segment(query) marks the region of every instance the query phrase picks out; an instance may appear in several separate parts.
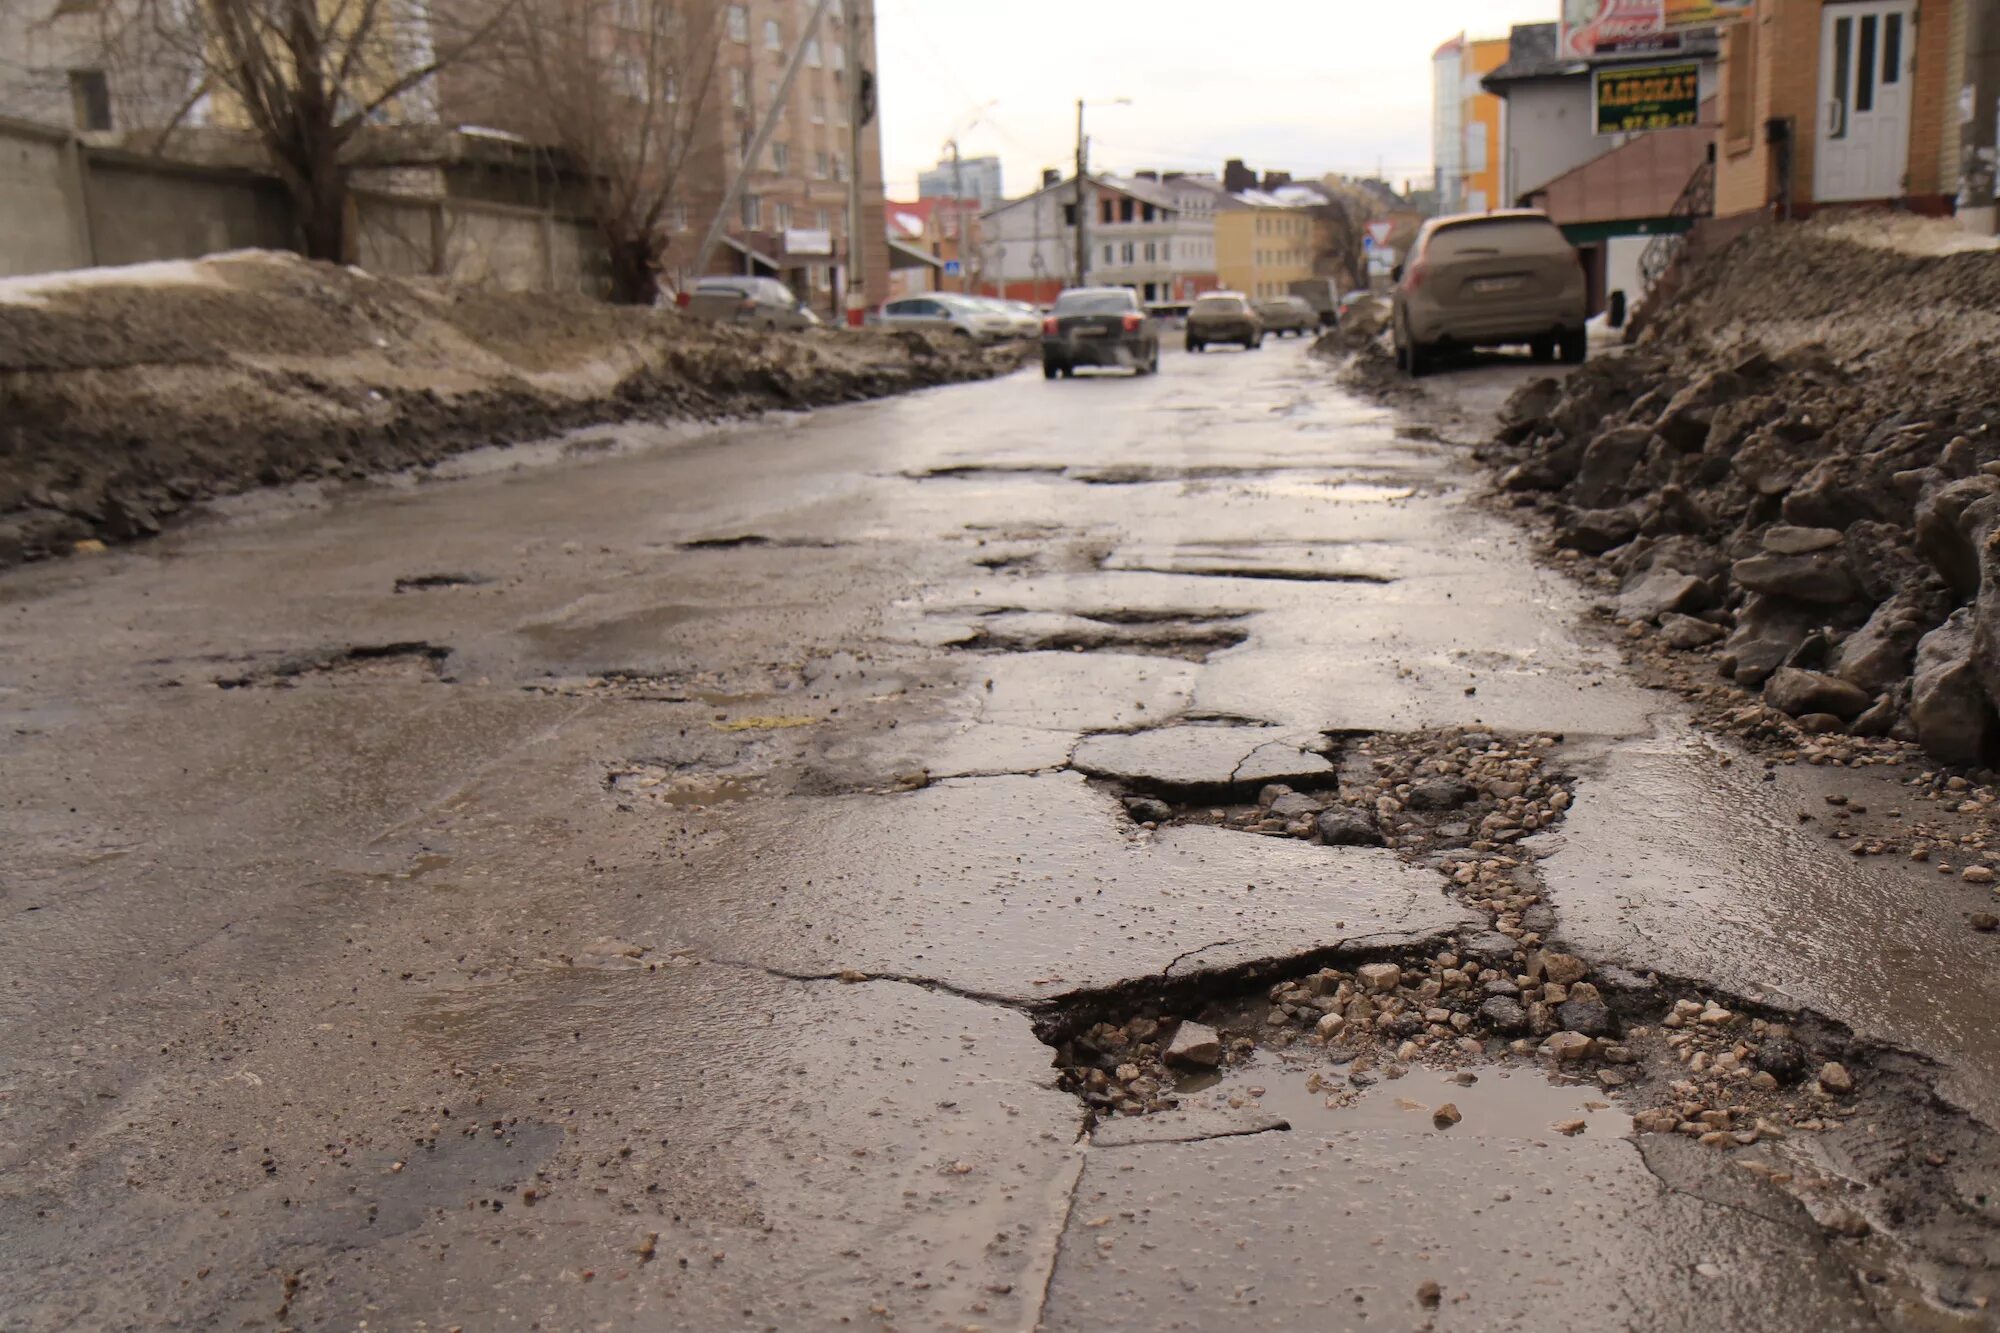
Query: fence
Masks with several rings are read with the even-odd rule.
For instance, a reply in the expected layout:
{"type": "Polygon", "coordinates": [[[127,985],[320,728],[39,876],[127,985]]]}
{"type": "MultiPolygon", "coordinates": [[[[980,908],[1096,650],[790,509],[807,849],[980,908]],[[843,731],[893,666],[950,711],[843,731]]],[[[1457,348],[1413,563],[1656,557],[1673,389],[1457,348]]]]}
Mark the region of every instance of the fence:
{"type": "MultiPolygon", "coordinates": [[[[299,231],[291,198],[277,180],[257,171],[177,162],[84,145],[67,132],[0,117],[0,276],[168,259],[185,259],[240,248],[297,249],[299,231]]],[[[607,290],[608,263],[591,221],[545,209],[442,195],[409,195],[356,189],[352,196],[356,261],[365,269],[397,275],[428,275],[516,290],[575,291],[600,296],[607,290]]]]}

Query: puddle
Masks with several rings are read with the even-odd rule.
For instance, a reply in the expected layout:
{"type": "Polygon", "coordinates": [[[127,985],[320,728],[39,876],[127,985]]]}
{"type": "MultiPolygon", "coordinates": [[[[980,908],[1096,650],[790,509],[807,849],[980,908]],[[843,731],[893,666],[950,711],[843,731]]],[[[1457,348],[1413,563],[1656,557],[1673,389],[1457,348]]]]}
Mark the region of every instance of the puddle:
{"type": "Polygon", "coordinates": [[[607,788],[622,798],[682,809],[698,809],[748,800],[755,795],[758,779],[751,777],[700,775],[675,775],[658,766],[642,765],[612,772],[606,779],[607,788]]]}
{"type": "Polygon", "coordinates": [[[472,573],[456,573],[440,572],[399,577],[394,581],[393,591],[398,594],[452,587],[485,585],[494,581],[490,576],[472,573]]]}

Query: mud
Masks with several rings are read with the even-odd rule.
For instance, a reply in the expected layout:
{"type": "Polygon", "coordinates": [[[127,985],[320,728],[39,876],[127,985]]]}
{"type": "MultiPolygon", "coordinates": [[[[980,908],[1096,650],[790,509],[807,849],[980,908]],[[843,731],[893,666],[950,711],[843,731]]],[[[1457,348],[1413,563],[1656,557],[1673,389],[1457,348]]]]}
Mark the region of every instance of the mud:
{"type": "MultiPolygon", "coordinates": [[[[0,307],[0,566],[72,551],[78,542],[120,543],[151,537],[192,505],[247,490],[303,482],[350,484],[384,472],[435,465],[466,449],[541,438],[606,421],[706,421],[866,399],[1001,373],[1020,364],[1021,349],[970,350],[922,335],[861,333],[759,334],[686,319],[676,312],[610,307],[576,296],[507,293],[383,277],[260,251],[200,261],[182,283],[43,284],[0,307]]],[[[573,456],[602,446],[602,439],[579,439],[564,447],[573,456]]]]}

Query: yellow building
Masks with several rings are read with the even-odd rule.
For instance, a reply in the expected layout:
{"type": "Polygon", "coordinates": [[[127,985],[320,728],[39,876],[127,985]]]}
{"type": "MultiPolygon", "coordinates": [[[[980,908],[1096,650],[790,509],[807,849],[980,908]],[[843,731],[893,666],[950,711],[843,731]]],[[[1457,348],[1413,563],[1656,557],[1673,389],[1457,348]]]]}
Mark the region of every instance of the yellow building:
{"type": "Polygon", "coordinates": [[[1474,39],[1466,42],[1465,97],[1463,113],[1464,156],[1463,203],[1467,211],[1482,211],[1507,206],[1511,202],[1502,198],[1501,127],[1502,99],[1481,89],[1479,81],[1507,60],[1509,38],[1474,39]]]}
{"type": "Polygon", "coordinates": [[[1222,288],[1241,291],[1254,298],[1287,294],[1291,281],[1313,277],[1315,260],[1324,247],[1317,223],[1306,205],[1280,201],[1262,192],[1250,191],[1221,197],[1214,215],[1216,272],[1222,288]]]}

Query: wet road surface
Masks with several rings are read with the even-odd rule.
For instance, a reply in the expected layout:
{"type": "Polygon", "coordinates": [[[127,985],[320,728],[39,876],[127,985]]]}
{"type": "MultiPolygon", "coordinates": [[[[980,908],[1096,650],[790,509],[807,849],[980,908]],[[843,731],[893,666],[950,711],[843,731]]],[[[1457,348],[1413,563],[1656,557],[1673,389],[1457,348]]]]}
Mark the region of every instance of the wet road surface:
{"type": "Polygon", "coordinates": [[[1422,1070],[1335,1110],[1257,1061],[1190,1095],[1185,1121],[1087,1123],[1030,1020],[1064,997],[1343,947],[1391,947],[1480,928],[1438,871],[1392,854],[1188,825],[1140,829],[1115,798],[1119,783],[1210,793],[1315,774],[1332,737],[1455,726],[1562,732],[1584,777],[1547,865],[1564,935],[1578,950],[1804,1004],[1944,1063],[1965,1106],[1991,1117],[1993,950],[1918,910],[1861,948],[1853,915],[1898,898],[1893,873],[1808,840],[1773,851],[1771,810],[1718,786],[1675,714],[1578,628],[1582,594],[1527,559],[1515,530],[1470,503],[1456,454],[1341,393],[1299,347],[1170,357],[1158,378],[1010,379],[687,438],[645,428],[594,433],[608,448],[518,450],[454,466],[455,479],[255,504],[133,550],[12,573],[0,585],[6,844],[0,848],[0,1323],[21,1328],[279,1325],[344,1327],[1031,1328],[1557,1327],[1581,1309],[1609,1328],[1739,1327],[1876,1325],[1846,1266],[1791,1198],[1674,1137],[1635,1140],[1622,1113],[1521,1063],[1452,1089],[1466,1120],[1448,1133],[1423,1112],[1446,1093],[1422,1070]],[[1891,977],[1918,979],[1908,1003],[1883,1001],[1891,977]]]}

